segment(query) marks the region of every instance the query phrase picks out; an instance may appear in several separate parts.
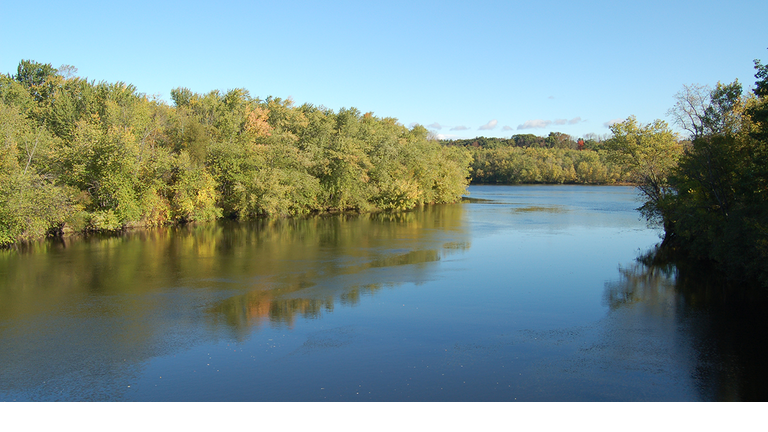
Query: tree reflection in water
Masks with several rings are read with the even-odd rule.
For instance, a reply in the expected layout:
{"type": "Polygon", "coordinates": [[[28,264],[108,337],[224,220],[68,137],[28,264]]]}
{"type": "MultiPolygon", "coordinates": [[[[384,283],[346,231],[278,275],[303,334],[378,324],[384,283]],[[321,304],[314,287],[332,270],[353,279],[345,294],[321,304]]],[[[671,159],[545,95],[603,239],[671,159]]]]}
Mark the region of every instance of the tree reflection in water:
{"type": "MultiPolygon", "coordinates": [[[[312,319],[321,317],[323,311],[332,312],[337,302],[343,306],[353,306],[359,303],[362,297],[369,296],[386,287],[399,285],[393,282],[354,284],[338,283],[340,277],[351,276],[357,279],[368,270],[439,261],[443,255],[450,254],[452,250],[468,248],[469,243],[446,243],[441,250],[432,249],[410,251],[399,254],[386,254],[376,257],[372,257],[366,262],[323,271],[317,271],[297,274],[292,280],[283,282],[271,287],[257,287],[245,294],[228,298],[210,309],[212,321],[217,322],[222,319],[231,329],[238,339],[246,339],[254,327],[265,325],[293,327],[294,323],[298,317],[312,319]],[[333,275],[323,277],[318,274],[333,275]]],[[[418,268],[405,268],[403,272],[419,272],[418,268]]]]}
{"type": "Polygon", "coordinates": [[[318,318],[338,305],[353,305],[378,290],[408,282],[418,283],[433,276],[435,261],[469,247],[469,236],[462,224],[462,206],[436,205],[410,212],[355,215],[345,214],[289,219],[260,220],[250,223],[218,223],[128,232],[118,236],[98,235],[35,243],[12,250],[0,250],[0,344],[6,348],[0,351],[0,398],[27,400],[120,400],[146,361],[226,339],[245,342],[257,329],[291,327],[301,318],[318,318]]]}
{"type": "Polygon", "coordinates": [[[644,316],[671,318],[675,334],[671,336],[693,349],[696,363],[692,370],[692,377],[702,400],[735,401],[768,401],[768,375],[765,368],[768,357],[766,346],[768,331],[765,316],[768,305],[764,291],[725,279],[710,266],[694,265],[677,260],[674,265],[666,252],[656,248],[638,259],[636,263],[620,269],[620,280],[606,283],[604,301],[614,317],[621,316],[625,321],[627,316],[620,311],[625,308],[639,308],[644,316]]]}

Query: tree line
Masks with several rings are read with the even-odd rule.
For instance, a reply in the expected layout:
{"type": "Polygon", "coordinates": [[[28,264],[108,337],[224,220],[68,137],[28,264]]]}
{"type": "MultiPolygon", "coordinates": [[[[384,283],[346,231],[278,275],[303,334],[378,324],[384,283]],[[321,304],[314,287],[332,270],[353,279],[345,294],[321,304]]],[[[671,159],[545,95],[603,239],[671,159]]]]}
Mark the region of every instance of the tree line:
{"type": "Polygon", "coordinates": [[[440,141],[445,145],[461,147],[469,149],[472,155],[472,184],[612,184],[631,182],[631,176],[625,165],[609,157],[604,138],[591,134],[583,138],[574,139],[571,135],[553,131],[546,137],[527,134],[514,135],[509,138],[493,138],[479,137],[471,139],[451,140],[440,141]]]}
{"type": "Polygon", "coordinates": [[[675,123],[688,133],[687,141],[678,141],[666,122],[659,120],[647,125],[639,124],[633,117],[611,127],[613,135],[605,144],[614,160],[629,167],[645,198],[642,210],[648,218],[662,224],[665,231],[664,246],[667,252],[699,262],[714,264],[733,280],[746,282],[753,281],[768,288],[768,173],[768,66],[755,59],[756,81],[754,91],[745,93],[739,80],[727,84],[719,83],[714,87],[697,85],[685,86],[676,97],[677,102],[668,112],[675,123]]]}
{"type": "Polygon", "coordinates": [[[353,108],[336,111],[309,104],[296,106],[290,98],[254,98],[244,88],[199,94],[183,87],[171,90],[172,104],[147,96],[128,83],[98,82],[75,76],[76,68],[21,60],[15,74],[0,74],[0,246],[68,232],[113,231],[133,227],[210,221],[225,217],[241,220],[270,216],[295,216],[319,212],[344,211],[407,210],[423,204],[457,202],[465,192],[469,180],[471,153],[464,148],[439,145],[421,125],[408,129],[392,118],[379,118],[353,108]]]}
{"type": "Polygon", "coordinates": [[[546,137],[529,134],[519,134],[513,135],[509,138],[485,137],[479,137],[467,139],[441,140],[444,145],[448,145],[489,149],[513,147],[528,148],[548,148],[582,150],[597,150],[602,149],[605,138],[592,133],[586,135],[582,138],[575,139],[570,135],[560,132],[550,132],[546,137]]]}

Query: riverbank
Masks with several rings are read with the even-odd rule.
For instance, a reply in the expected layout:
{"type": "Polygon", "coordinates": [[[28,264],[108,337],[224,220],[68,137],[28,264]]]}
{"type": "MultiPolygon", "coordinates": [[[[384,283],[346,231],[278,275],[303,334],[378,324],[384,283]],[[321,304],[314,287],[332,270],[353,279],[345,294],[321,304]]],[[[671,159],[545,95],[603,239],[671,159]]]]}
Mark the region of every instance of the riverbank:
{"type": "Polygon", "coordinates": [[[42,238],[49,234],[79,232],[117,232],[137,226],[148,227],[212,221],[226,218],[249,220],[264,217],[291,217],[330,211],[408,210],[424,204],[457,202],[468,184],[471,155],[466,149],[443,146],[430,138],[424,126],[405,127],[392,118],[380,118],[353,108],[335,111],[307,104],[296,107],[291,99],[253,97],[244,89],[198,94],[182,87],[172,90],[173,105],[153,99],[124,83],[91,82],[77,77],[60,75],[50,64],[22,61],[17,75],[0,75],[0,134],[5,137],[5,149],[0,155],[0,246],[42,238]]]}

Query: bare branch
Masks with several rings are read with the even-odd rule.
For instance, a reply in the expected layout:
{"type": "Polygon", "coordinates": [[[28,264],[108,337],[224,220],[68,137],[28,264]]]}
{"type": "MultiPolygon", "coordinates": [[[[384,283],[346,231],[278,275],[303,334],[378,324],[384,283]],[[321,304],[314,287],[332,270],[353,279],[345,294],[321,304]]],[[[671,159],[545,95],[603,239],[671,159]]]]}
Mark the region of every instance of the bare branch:
{"type": "Polygon", "coordinates": [[[684,85],[682,90],[675,95],[677,101],[675,105],[667,111],[667,115],[672,117],[674,123],[690,133],[692,139],[700,137],[704,132],[706,110],[710,103],[710,97],[712,90],[709,86],[705,85],[691,84],[693,85],[684,85]]]}

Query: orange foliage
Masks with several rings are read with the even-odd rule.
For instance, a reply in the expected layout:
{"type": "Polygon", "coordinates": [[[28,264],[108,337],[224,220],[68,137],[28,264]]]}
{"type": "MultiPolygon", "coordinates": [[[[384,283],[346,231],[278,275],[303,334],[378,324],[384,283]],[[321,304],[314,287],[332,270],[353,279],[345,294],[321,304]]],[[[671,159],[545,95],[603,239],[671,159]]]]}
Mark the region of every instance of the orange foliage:
{"type": "Polygon", "coordinates": [[[273,129],[267,122],[269,112],[267,109],[256,107],[248,115],[245,124],[245,130],[257,136],[262,136],[266,137],[270,136],[273,129]]]}

